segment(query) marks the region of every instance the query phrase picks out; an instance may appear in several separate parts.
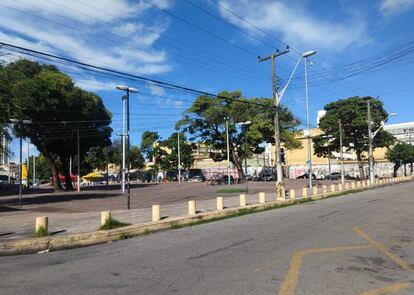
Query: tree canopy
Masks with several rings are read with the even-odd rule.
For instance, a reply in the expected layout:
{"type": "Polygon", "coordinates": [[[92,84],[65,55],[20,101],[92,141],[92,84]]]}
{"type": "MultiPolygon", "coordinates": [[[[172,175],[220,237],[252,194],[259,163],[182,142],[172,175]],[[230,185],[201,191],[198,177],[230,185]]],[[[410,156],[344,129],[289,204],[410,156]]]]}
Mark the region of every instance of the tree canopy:
{"type": "Polygon", "coordinates": [[[61,189],[58,175],[61,171],[65,176],[67,190],[72,188],[69,172],[69,157],[74,158],[77,153],[77,135],[79,131],[81,159],[83,159],[89,149],[94,146],[105,146],[111,144],[110,137],[112,130],[109,126],[111,122],[111,114],[105,107],[100,97],[90,92],[85,91],[75,86],[71,78],[53,66],[40,64],[36,62],[25,60],[21,60],[9,64],[1,69],[1,80],[7,87],[10,110],[10,117],[20,122],[15,124],[13,130],[16,136],[27,138],[35,145],[45,158],[53,172],[55,190],[61,189]],[[32,123],[22,124],[24,120],[32,123]]]}
{"type": "MultiPolygon", "coordinates": [[[[253,154],[258,154],[264,152],[263,143],[274,143],[274,122],[273,124],[274,113],[273,100],[269,98],[244,98],[240,91],[231,92],[223,91],[218,95],[229,98],[224,99],[207,96],[199,96],[194,102],[190,108],[185,111],[184,118],[176,124],[191,135],[190,140],[195,140],[211,148],[210,155],[214,161],[221,161],[226,159],[227,148],[226,137],[226,119],[229,123],[230,159],[238,170],[240,175],[243,176],[242,161],[253,154]],[[235,123],[250,121],[253,122],[243,130],[235,123]]],[[[285,107],[280,107],[280,122],[281,140],[285,148],[291,149],[300,147],[300,142],[295,138],[298,131],[295,129],[299,124],[299,120],[285,107]]]]}
{"type": "Polygon", "coordinates": [[[397,143],[393,148],[388,150],[386,153],[386,158],[390,161],[394,163],[394,176],[396,176],[396,174],[399,168],[404,165],[414,163],[414,146],[409,144],[403,143],[397,143]]]}
{"type": "Polygon", "coordinates": [[[313,137],[315,155],[321,156],[329,156],[332,151],[340,152],[340,142],[339,119],[342,125],[343,143],[344,149],[348,151],[355,151],[359,165],[361,178],[365,178],[365,174],[363,168],[363,153],[368,151],[368,138],[367,101],[370,99],[372,132],[379,130],[373,141],[373,147],[387,147],[393,144],[395,140],[393,136],[381,128],[388,115],[383,106],[383,103],[378,99],[370,97],[350,97],[352,98],[342,99],[325,105],[324,109],[327,113],[320,119],[319,126],[324,134],[313,137]]]}

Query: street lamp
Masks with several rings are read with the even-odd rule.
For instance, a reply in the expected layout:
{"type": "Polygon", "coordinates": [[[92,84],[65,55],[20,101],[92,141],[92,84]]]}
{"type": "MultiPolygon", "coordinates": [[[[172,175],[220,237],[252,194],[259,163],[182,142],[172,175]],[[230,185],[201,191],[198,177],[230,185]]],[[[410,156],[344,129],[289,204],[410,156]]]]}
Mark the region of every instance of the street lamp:
{"type": "Polygon", "coordinates": [[[123,153],[122,164],[122,193],[125,193],[125,171],[127,171],[127,208],[130,209],[130,177],[129,173],[130,163],[130,125],[129,102],[129,93],[137,93],[138,91],[137,89],[122,85],[118,85],[120,86],[116,86],[116,89],[126,92],[126,95],[122,97],[123,105],[123,121],[122,144],[123,153]],[[129,137],[128,138],[127,143],[127,155],[125,152],[125,136],[129,137]],[[126,112],[126,121],[125,118],[125,110],[126,112]],[[125,132],[125,124],[126,126],[126,135],[125,132]],[[126,169],[126,164],[128,168],[126,169]]]}
{"type": "Polygon", "coordinates": [[[246,121],[244,122],[236,123],[237,125],[242,126],[247,126],[245,127],[244,128],[244,136],[245,140],[244,144],[246,153],[245,158],[245,175],[246,193],[247,196],[248,192],[248,187],[247,170],[247,142],[246,138],[248,125],[252,124],[252,122],[250,121],[246,121]]]}
{"type": "MultiPolygon", "coordinates": [[[[23,207],[22,206],[22,136],[20,136],[19,139],[19,208],[23,207]]],[[[14,124],[15,125],[30,124],[33,122],[30,120],[26,120],[10,119],[10,122],[14,124]]]]}
{"type": "Polygon", "coordinates": [[[316,54],[316,51],[307,51],[302,54],[302,56],[305,60],[305,84],[306,106],[306,114],[307,126],[308,134],[307,138],[308,156],[308,162],[307,160],[308,166],[309,184],[309,188],[311,192],[312,190],[312,161],[311,156],[312,158],[311,147],[311,135],[309,115],[309,106],[308,87],[308,83],[307,66],[308,58],[316,54]]]}
{"type": "Polygon", "coordinates": [[[375,137],[378,133],[384,126],[384,123],[387,122],[388,118],[392,116],[397,116],[397,113],[390,113],[381,124],[381,126],[373,133],[372,134],[371,125],[371,107],[370,100],[367,100],[367,106],[368,126],[368,133],[369,139],[368,137],[369,147],[369,163],[370,179],[371,185],[375,185],[375,173],[374,168],[373,147],[373,141],[375,137]]]}

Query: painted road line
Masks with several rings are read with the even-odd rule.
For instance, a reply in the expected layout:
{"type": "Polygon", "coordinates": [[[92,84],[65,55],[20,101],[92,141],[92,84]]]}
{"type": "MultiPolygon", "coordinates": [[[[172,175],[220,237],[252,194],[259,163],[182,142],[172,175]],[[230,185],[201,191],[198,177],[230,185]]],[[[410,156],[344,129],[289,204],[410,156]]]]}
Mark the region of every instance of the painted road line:
{"type": "Polygon", "coordinates": [[[332,253],[344,251],[348,251],[366,249],[373,247],[370,245],[355,245],[351,246],[346,246],[329,248],[309,249],[295,252],[290,262],[289,269],[282,284],[278,294],[281,295],[293,295],[295,290],[300,272],[300,269],[302,262],[304,256],[309,254],[328,253],[332,253]]]}
{"type": "Polygon", "coordinates": [[[375,248],[386,256],[396,264],[406,271],[412,271],[410,264],[391,252],[388,247],[381,243],[373,239],[358,227],[353,227],[352,230],[362,238],[364,239],[375,248]]]}
{"type": "Polygon", "coordinates": [[[406,282],[405,283],[401,283],[393,285],[375,289],[369,290],[359,294],[360,295],[374,295],[389,294],[393,294],[397,293],[403,289],[409,288],[410,284],[406,282]]]}

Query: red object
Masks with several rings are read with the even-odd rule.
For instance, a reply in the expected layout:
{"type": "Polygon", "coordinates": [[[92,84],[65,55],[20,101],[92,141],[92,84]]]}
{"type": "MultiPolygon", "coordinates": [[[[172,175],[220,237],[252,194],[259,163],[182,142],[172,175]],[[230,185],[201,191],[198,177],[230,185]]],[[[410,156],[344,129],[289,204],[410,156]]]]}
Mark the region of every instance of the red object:
{"type": "MultiPolygon", "coordinates": [[[[77,175],[71,174],[70,173],[71,181],[73,182],[77,182],[77,175]]],[[[65,183],[65,176],[60,174],[59,173],[59,177],[60,183],[65,183]]],[[[50,182],[53,183],[54,179],[52,175],[50,178],[50,182]]]]}

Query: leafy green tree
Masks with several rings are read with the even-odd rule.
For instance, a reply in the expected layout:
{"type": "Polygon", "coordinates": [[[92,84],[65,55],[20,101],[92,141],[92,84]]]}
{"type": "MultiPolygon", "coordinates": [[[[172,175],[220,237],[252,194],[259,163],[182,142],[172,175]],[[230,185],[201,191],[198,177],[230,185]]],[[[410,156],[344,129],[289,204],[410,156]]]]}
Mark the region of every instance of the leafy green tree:
{"type": "MultiPolygon", "coordinates": [[[[175,131],[169,138],[165,140],[160,142],[160,148],[165,148],[164,151],[166,151],[162,157],[160,157],[160,168],[164,170],[169,172],[178,170],[178,136],[175,131]]],[[[180,157],[181,167],[185,169],[191,168],[194,162],[192,154],[193,148],[192,150],[192,145],[186,142],[186,138],[184,134],[180,132],[180,157]]]]}
{"type": "MultiPolygon", "coordinates": [[[[242,165],[243,160],[247,157],[264,152],[263,142],[274,143],[274,125],[273,121],[274,113],[273,100],[268,98],[243,98],[241,92],[237,91],[233,92],[222,91],[219,95],[229,98],[225,100],[208,96],[199,96],[190,108],[185,111],[184,118],[176,124],[183,127],[185,131],[191,134],[190,140],[197,140],[211,148],[210,155],[214,161],[221,161],[226,159],[227,146],[226,145],[226,117],[229,121],[230,160],[235,166],[241,176],[244,176],[242,165]],[[252,124],[247,126],[245,132],[239,129],[234,123],[252,121],[252,124]]],[[[299,124],[299,120],[285,107],[280,107],[280,120],[281,140],[287,150],[300,147],[300,141],[294,138],[298,132],[296,128],[299,124]]]]}
{"type": "Polygon", "coordinates": [[[145,160],[138,146],[131,146],[130,151],[130,165],[131,169],[140,169],[144,168],[145,164],[145,160]]]}
{"type": "Polygon", "coordinates": [[[155,156],[157,147],[157,146],[153,144],[160,139],[158,132],[154,131],[144,131],[141,138],[141,142],[140,149],[146,160],[150,160],[155,156]]]}
{"type": "MultiPolygon", "coordinates": [[[[412,165],[414,161],[414,146],[409,144],[404,143],[400,143],[395,145],[392,149],[389,149],[386,153],[386,158],[390,161],[394,163],[394,170],[393,172],[395,178],[399,168],[403,165],[410,164],[412,165]]],[[[404,168],[404,173],[406,176],[406,171],[404,168]]]]}
{"type": "MultiPolygon", "coordinates": [[[[363,166],[363,154],[368,152],[368,135],[367,112],[367,100],[371,101],[372,132],[374,132],[380,128],[388,116],[380,100],[369,97],[350,97],[352,98],[343,99],[327,104],[324,108],[326,113],[321,119],[319,123],[319,128],[325,133],[313,138],[315,154],[319,156],[330,156],[329,153],[333,151],[340,152],[339,120],[341,120],[343,135],[343,146],[346,151],[354,151],[356,154],[360,172],[360,177],[365,178],[363,166]]],[[[392,135],[382,129],[380,129],[373,141],[373,148],[391,146],[395,140],[392,135]]]]}
{"type": "Polygon", "coordinates": [[[18,136],[29,138],[45,158],[52,171],[55,191],[61,190],[59,179],[59,172],[65,174],[66,189],[73,189],[69,172],[69,161],[70,157],[74,158],[77,153],[77,131],[80,135],[80,141],[81,161],[92,146],[105,146],[111,144],[110,137],[112,130],[109,126],[111,119],[111,115],[104,105],[100,97],[92,93],[84,91],[78,87],[74,86],[72,79],[53,66],[45,65],[26,60],[20,60],[6,66],[2,77],[10,92],[9,96],[11,105],[12,117],[20,121],[31,120],[32,124],[15,124],[14,133],[18,136]]]}
{"type": "MultiPolygon", "coordinates": [[[[52,175],[50,167],[48,165],[46,160],[44,156],[40,154],[39,156],[35,156],[35,161],[36,179],[40,180],[41,181],[49,181],[49,180],[52,175]]],[[[31,156],[30,161],[30,168],[28,172],[29,178],[29,179],[33,179],[33,161],[31,156]]]]}

